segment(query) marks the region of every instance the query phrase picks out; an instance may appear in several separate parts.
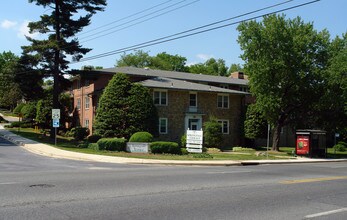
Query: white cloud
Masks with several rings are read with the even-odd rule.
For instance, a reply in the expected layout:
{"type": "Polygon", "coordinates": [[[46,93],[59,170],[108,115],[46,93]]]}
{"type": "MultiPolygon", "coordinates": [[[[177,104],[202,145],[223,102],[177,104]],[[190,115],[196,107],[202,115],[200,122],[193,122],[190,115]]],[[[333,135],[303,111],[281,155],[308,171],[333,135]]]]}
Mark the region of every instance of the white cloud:
{"type": "Polygon", "coordinates": [[[197,58],[201,59],[203,61],[207,61],[209,59],[215,57],[213,55],[203,54],[197,54],[197,58]]]}
{"type": "Polygon", "coordinates": [[[1,22],[1,27],[5,29],[9,29],[16,26],[17,24],[17,22],[13,21],[5,20],[1,22]]]}
{"type": "Polygon", "coordinates": [[[29,31],[28,25],[30,21],[26,20],[20,25],[20,26],[18,30],[17,36],[20,38],[25,38],[25,36],[27,36],[33,38],[34,38],[40,34],[36,33],[30,34],[29,31]]]}
{"type": "Polygon", "coordinates": [[[194,61],[192,62],[188,62],[187,61],[186,66],[191,66],[196,64],[199,63],[194,61]]]}

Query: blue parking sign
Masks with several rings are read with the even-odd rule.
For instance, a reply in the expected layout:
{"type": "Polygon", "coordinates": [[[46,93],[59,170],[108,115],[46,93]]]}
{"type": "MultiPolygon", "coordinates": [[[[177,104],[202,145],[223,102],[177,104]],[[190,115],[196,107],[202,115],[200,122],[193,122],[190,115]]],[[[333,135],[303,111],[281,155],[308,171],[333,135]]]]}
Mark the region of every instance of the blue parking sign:
{"type": "Polygon", "coordinates": [[[53,119],[53,127],[57,128],[58,126],[59,128],[59,119],[53,119]]]}

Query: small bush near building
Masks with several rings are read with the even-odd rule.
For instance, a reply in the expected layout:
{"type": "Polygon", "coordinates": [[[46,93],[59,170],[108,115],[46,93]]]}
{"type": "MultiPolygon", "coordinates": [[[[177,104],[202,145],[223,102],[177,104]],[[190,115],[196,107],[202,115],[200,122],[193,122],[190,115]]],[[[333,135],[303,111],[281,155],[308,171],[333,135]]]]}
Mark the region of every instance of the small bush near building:
{"type": "Polygon", "coordinates": [[[182,134],[181,141],[181,147],[186,147],[186,141],[187,137],[185,133],[183,136],[182,134]]]}
{"type": "Polygon", "coordinates": [[[89,143],[98,143],[96,142],[102,138],[102,136],[97,134],[96,134],[95,134],[88,136],[87,139],[89,143]]]}
{"type": "Polygon", "coordinates": [[[204,145],[209,148],[213,147],[216,148],[221,148],[221,145],[223,141],[223,135],[221,130],[222,128],[220,123],[215,119],[214,118],[210,118],[210,120],[204,123],[204,145]]]}
{"type": "Polygon", "coordinates": [[[74,127],[76,128],[72,128],[69,132],[68,130],[65,135],[68,137],[74,137],[74,139],[78,141],[83,140],[87,137],[89,133],[89,129],[88,128],[80,127],[74,127]]]}
{"type": "Polygon", "coordinates": [[[193,158],[211,158],[212,160],[213,156],[207,153],[201,153],[199,154],[193,154],[193,158]]]}
{"type": "Polygon", "coordinates": [[[85,142],[85,143],[78,144],[77,148],[88,148],[89,144],[85,142]]]}
{"type": "Polygon", "coordinates": [[[89,143],[88,148],[90,149],[94,149],[92,150],[98,151],[99,149],[99,145],[96,143],[89,143]]]}
{"type": "Polygon", "coordinates": [[[97,143],[99,147],[99,150],[116,151],[125,151],[126,145],[126,139],[122,138],[101,138],[97,143]]]}
{"type": "Polygon", "coordinates": [[[153,141],[153,135],[148,132],[137,132],[135,133],[130,137],[129,142],[145,142],[149,143],[153,141]]]}
{"type": "Polygon", "coordinates": [[[335,151],[341,152],[345,152],[347,147],[347,144],[344,142],[338,142],[338,144],[334,145],[333,148],[335,151]]]}
{"type": "Polygon", "coordinates": [[[189,154],[189,153],[186,148],[179,148],[181,149],[181,153],[182,155],[186,155],[189,154]]]}
{"type": "Polygon", "coordinates": [[[178,145],[177,143],[173,142],[152,142],[150,146],[151,152],[155,154],[162,154],[166,153],[169,154],[181,154],[181,150],[178,145]]]}

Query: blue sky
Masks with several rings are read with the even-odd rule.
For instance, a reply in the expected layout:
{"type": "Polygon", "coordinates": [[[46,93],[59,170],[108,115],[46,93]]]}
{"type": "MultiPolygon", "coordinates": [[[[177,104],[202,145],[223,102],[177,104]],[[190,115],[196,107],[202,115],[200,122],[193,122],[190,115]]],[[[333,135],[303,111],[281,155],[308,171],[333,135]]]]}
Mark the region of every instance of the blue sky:
{"type": "MultiPolygon", "coordinates": [[[[109,0],[104,12],[98,12],[92,19],[92,24],[83,31],[91,30],[112,22],[116,23],[79,36],[83,46],[94,49],[85,56],[88,57],[148,41],[235,16],[285,1],[277,0],[246,0],[240,1],[230,0],[127,0],[109,0]],[[94,38],[97,31],[103,31],[109,30],[100,34],[117,31],[104,37],[86,41],[93,37],[85,38],[91,34],[94,38]],[[162,5],[133,17],[125,19],[120,22],[115,21],[160,4],[162,5]],[[137,22],[142,23],[120,30],[119,29],[137,22]],[[155,13],[142,19],[138,18],[150,13],[155,13]],[[157,15],[159,16],[144,22],[143,20],[157,15]],[[139,19],[124,25],[120,25],[134,19],[139,19]],[[118,28],[109,29],[118,25],[118,28]]],[[[148,47],[142,49],[153,55],[162,52],[181,55],[188,59],[187,64],[192,64],[202,62],[211,57],[224,59],[228,66],[232,63],[244,63],[239,57],[242,52],[237,42],[238,33],[236,29],[237,25],[228,27],[190,37],[148,47]]],[[[28,34],[26,26],[29,21],[37,21],[42,13],[48,13],[49,9],[30,4],[27,0],[12,0],[10,1],[2,1],[2,6],[0,10],[0,52],[7,51],[20,55],[22,45],[29,45],[24,35],[28,34]]],[[[284,12],[289,19],[299,16],[306,22],[313,22],[316,29],[320,31],[325,28],[329,31],[332,37],[347,32],[347,0],[322,0],[310,5],[284,12]]],[[[102,66],[106,68],[114,66],[120,54],[110,56],[69,66],[77,69],[84,65],[102,66]]],[[[259,15],[310,1],[311,0],[294,0],[288,4],[251,15],[254,16],[259,15]]],[[[233,21],[233,22],[252,17],[247,16],[233,21]]],[[[34,35],[39,38],[44,36],[34,35]]]]}

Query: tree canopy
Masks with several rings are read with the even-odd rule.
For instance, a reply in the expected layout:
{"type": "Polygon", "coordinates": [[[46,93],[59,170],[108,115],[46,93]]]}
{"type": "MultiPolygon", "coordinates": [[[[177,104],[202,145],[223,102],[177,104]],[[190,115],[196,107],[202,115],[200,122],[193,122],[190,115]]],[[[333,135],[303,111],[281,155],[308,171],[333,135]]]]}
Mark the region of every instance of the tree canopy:
{"type": "Polygon", "coordinates": [[[282,127],[286,125],[299,123],[305,119],[305,115],[309,114],[314,106],[322,95],[323,89],[322,85],[323,79],[321,74],[327,64],[327,48],[329,44],[329,35],[327,31],[317,32],[311,23],[305,23],[298,17],[294,19],[286,19],[284,15],[271,15],[265,17],[261,22],[253,21],[243,22],[238,26],[239,36],[238,41],[243,51],[241,57],[245,62],[245,69],[249,77],[249,84],[252,94],[256,97],[256,101],[259,108],[267,121],[274,126],[272,146],[272,150],[278,150],[280,133],[282,127]]]}
{"type": "Polygon", "coordinates": [[[158,120],[155,113],[156,111],[151,97],[149,93],[148,89],[139,84],[134,84],[130,82],[127,75],[118,72],[109,82],[102,95],[99,101],[95,122],[95,133],[99,134],[105,137],[122,137],[129,138],[134,133],[140,131],[147,131],[155,134],[158,120]]]}
{"type": "Polygon", "coordinates": [[[218,76],[226,76],[228,75],[227,72],[228,69],[226,65],[225,66],[225,61],[222,59],[218,59],[210,58],[204,63],[200,63],[189,66],[189,72],[199,74],[215,75],[218,76]]]}
{"type": "Polygon", "coordinates": [[[18,84],[16,83],[15,78],[16,69],[18,61],[19,58],[14,54],[11,52],[2,52],[4,53],[0,53],[0,107],[4,107],[13,110],[17,103],[21,98],[20,89],[18,84]]]}
{"type": "Polygon", "coordinates": [[[70,82],[64,76],[67,72],[70,57],[74,60],[79,60],[92,49],[83,48],[75,36],[79,32],[85,27],[89,25],[92,15],[98,11],[102,11],[106,4],[106,0],[54,0],[30,0],[29,2],[45,8],[54,9],[44,11],[51,13],[41,15],[41,20],[34,22],[30,22],[28,26],[31,33],[40,33],[48,38],[40,40],[26,36],[31,45],[23,47],[22,59],[20,60],[21,68],[20,77],[24,78],[26,74],[27,78],[33,77],[37,81],[47,77],[53,77],[54,82],[53,89],[53,108],[60,108],[59,103],[59,95],[63,90],[69,86],[70,82]]]}

